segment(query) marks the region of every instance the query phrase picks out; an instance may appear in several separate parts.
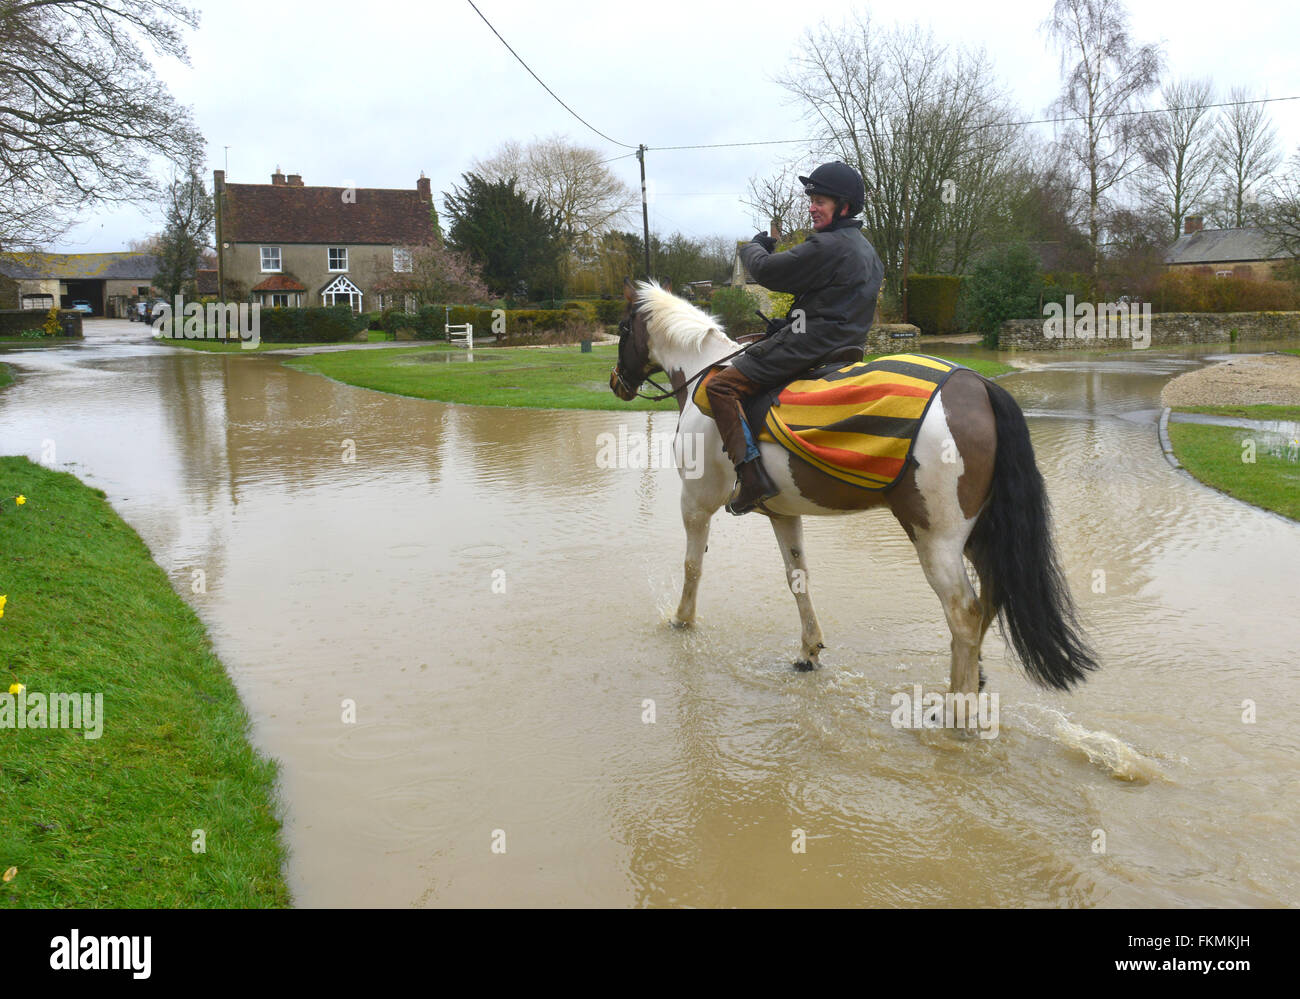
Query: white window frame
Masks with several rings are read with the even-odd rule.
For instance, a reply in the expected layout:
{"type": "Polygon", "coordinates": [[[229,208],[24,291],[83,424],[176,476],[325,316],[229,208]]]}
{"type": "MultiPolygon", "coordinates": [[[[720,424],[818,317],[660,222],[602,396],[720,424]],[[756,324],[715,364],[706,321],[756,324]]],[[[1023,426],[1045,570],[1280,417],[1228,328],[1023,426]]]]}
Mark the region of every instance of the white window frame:
{"type": "Polygon", "coordinates": [[[261,246],[261,273],[280,273],[283,269],[282,255],[280,246],[261,246]],[[268,251],[273,251],[276,263],[276,267],[267,267],[268,257],[268,251]]]}
{"type": "Polygon", "coordinates": [[[393,247],[393,269],[395,273],[411,273],[413,270],[413,256],[412,252],[409,248],[399,247],[393,247]]]}
{"type": "Polygon", "coordinates": [[[327,259],[328,271],[331,273],[345,273],[349,270],[348,265],[348,251],[347,247],[327,247],[327,259]],[[342,258],[342,267],[334,266],[334,255],[341,252],[342,258]]]}
{"type": "Polygon", "coordinates": [[[270,307],[281,307],[285,308],[289,307],[289,292],[272,292],[270,295],[270,307]],[[281,298],[284,301],[276,301],[281,298]]]}

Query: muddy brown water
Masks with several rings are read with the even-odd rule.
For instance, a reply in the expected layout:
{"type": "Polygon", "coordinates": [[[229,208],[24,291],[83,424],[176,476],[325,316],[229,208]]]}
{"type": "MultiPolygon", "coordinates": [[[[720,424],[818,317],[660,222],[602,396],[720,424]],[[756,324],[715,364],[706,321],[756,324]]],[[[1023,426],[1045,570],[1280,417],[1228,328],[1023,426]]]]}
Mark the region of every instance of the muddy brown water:
{"type": "Polygon", "coordinates": [[[971,741],[891,725],[892,694],[946,689],[948,632],[908,541],[887,512],[805,522],[812,591],[829,645],[821,672],[794,674],[799,622],[770,529],[759,517],[715,517],[695,630],[671,630],[684,552],[674,468],[597,468],[601,433],[672,432],[673,415],[454,407],[355,389],[285,367],[271,356],[209,356],[144,344],[129,323],[103,324],[79,347],[5,354],[20,380],[0,395],[0,452],[36,457],[53,440],[56,464],[104,490],[206,625],[252,716],[254,743],[281,763],[290,888],[300,906],[600,905],[1149,906],[1294,906],[1300,899],[1300,679],[1296,604],[1300,527],[1217,494],[1171,469],[1160,453],[1155,424],[1160,388],[1169,377],[1203,363],[1204,352],[1039,360],[1002,382],[1023,403],[1054,506],[1063,565],[1105,666],[1082,690],[1063,696],[1031,688],[991,632],[983,660],[1001,707],[997,738],[971,741]],[[190,592],[194,569],[206,573],[206,594],[190,592]]]}

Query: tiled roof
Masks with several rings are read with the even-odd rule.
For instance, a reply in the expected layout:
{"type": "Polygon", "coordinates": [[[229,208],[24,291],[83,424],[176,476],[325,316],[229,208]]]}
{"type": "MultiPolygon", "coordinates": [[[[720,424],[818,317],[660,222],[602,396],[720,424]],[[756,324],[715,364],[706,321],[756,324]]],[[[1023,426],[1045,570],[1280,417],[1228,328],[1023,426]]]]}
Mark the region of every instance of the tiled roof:
{"type": "Polygon", "coordinates": [[[398,245],[425,245],[432,242],[433,233],[429,202],[422,199],[417,189],[406,190],[235,184],[226,184],[222,235],[227,242],[398,245]]]}
{"type": "Polygon", "coordinates": [[[288,275],[278,274],[268,278],[253,287],[251,292],[306,292],[306,287],[288,275]]]}
{"type": "Polygon", "coordinates": [[[1218,263],[1258,261],[1289,258],[1289,254],[1278,248],[1276,239],[1260,229],[1246,227],[1226,229],[1205,229],[1181,236],[1169,249],[1165,256],[1165,264],[1218,263]]]}
{"type": "Polygon", "coordinates": [[[103,279],[150,280],[157,274],[158,262],[154,255],[132,252],[69,254],[15,252],[0,254],[0,272],[14,278],[33,279],[57,278],[62,280],[103,279]]]}

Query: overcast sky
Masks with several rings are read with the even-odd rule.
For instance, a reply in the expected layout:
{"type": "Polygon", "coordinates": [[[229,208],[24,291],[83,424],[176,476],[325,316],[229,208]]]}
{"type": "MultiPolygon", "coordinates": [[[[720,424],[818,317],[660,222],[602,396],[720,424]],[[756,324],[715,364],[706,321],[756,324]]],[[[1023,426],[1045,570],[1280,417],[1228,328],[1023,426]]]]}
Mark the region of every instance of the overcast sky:
{"type": "MultiPolygon", "coordinates": [[[[334,2],[200,0],[201,26],[190,35],[191,66],[156,58],[156,70],[178,100],[193,107],[208,145],[208,172],[225,167],[231,183],[268,183],[275,168],[302,175],[306,185],[413,188],[421,170],[431,177],[437,203],[475,159],[487,157],[505,140],[560,134],[611,157],[630,152],[590,132],[561,107],[515,60],[465,0],[334,2]]],[[[527,63],[575,112],[618,143],[646,143],[652,231],[748,238],[755,226],[740,199],[750,175],[768,173],[800,146],[668,151],[655,146],[793,139],[810,134],[797,105],[774,79],[807,43],[806,32],[823,21],[836,25],[855,10],[868,10],[876,24],[920,24],[942,43],[986,51],[1002,84],[1027,119],[1040,118],[1061,88],[1060,58],[1038,26],[1050,14],[1051,0],[1004,0],[996,5],[959,0],[910,0],[906,3],[671,0],[624,6],[563,0],[475,0],[476,5],[527,63]]],[[[1170,77],[1209,75],[1225,100],[1229,86],[1244,86],[1257,97],[1300,97],[1295,45],[1300,36],[1300,6],[1292,0],[1249,0],[1229,5],[1209,0],[1143,0],[1129,3],[1133,39],[1162,45],[1170,77]]],[[[55,249],[67,252],[111,251],[162,227],[158,216],[129,209],[95,214],[70,232],[55,249]]],[[[1300,146],[1300,99],[1267,105],[1285,156],[1300,146]]],[[[637,160],[629,156],[610,165],[629,185],[639,185],[637,160]]]]}

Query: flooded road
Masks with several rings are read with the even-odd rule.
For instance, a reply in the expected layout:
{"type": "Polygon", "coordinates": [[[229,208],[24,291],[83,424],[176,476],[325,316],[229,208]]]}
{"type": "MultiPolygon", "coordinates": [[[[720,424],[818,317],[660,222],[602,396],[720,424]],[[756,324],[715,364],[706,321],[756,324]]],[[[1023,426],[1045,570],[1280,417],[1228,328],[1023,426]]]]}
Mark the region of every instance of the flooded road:
{"type": "Polygon", "coordinates": [[[1297,608],[1300,526],[1225,497],[1172,470],[1161,454],[1155,423],[1164,381],[1203,362],[1196,352],[1040,359],[1001,382],[1024,406],[1054,509],[1064,567],[1104,668],[1071,696],[1031,688],[991,631],[983,664],[1001,705],[998,738],[970,741],[890,725],[892,694],[947,688],[949,632],[908,540],[888,512],[805,522],[811,588],[828,644],[819,673],[794,674],[799,622],[771,530],[762,518],[715,516],[694,631],[672,631],[684,547],[674,468],[598,468],[601,433],[672,433],[676,414],[512,410],[449,406],[355,389],[285,367],[273,356],[202,354],[139,343],[125,322],[77,347],[5,354],[19,381],[0,394],[0,453],[38,457],[52,440],[55,463],[105,491],[204,621],[253,719],[255,744],[281,763],[290,888],[300,906],[570,905],[1292,906],[1300,902],[1300,683],[1297,608]],[[201,568],[207,593],[190,592],[201,568]]]}

